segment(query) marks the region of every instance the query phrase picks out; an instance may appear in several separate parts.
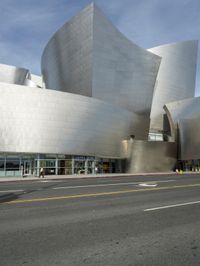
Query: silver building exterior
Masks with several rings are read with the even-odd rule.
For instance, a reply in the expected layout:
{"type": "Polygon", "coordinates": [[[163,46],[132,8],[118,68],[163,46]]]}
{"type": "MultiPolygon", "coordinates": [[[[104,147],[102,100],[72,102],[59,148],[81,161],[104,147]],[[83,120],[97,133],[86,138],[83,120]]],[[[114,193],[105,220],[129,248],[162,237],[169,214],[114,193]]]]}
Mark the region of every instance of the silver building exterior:
{"type": "Polygon", "coordinates": [[[164,130],[163,125],[163,117],[164,113],[163,106],[167,103],[178,100],[194,97],[195,90],[196,70],[197,59],[198,41],[186,41],[185,42],[175,43],[166,45],[158,46],[148,50],[162,57],[161,65],[160,66],[157,77],[152,104],[151,113],[151,122],[150,127],[152,132],[161,132],[164,130]]]}
{"type": "Polygon", "coordinates": [[[190,41],[162,46],[146,50],[133,43],[120,33],[104,15],[99,8],[91,4],[59,29],[50,40],[44,50],[41,61],[42,77],[31,74],[28,70],[0,64],[0,176],[25,175],[38,175],[40,167],[45,168],[45,174],[65,174],[96,173],[96,167],[100,173],[125,172],[129,173],[144,172],[171,171],[182,160],[200,160],[200,154],[198,136],[192,132],[192,127],[197,126],[200,112],[197,98],[192,98],[194,93],[196,65],[197,41],[190,41]],[[158,133],[163,136],[164,141],[152,141],[152,137],[158,133]]]}
{"type": "Polygon", "coordinates": [[[169,114],[170,114],[169,118],[172,131],[174,130],[179,139],[179,159],[184,161],[193,159],[194,160],[199,160],[200,142],[199,136],[200,122],[200,97],[195,98],[191,98],[166,104],[165,108],[167,109],[169,114]]]}
{"type": "Polygon", "coordinates": [[[45,87],[49,89],[53,89],[83,95],[102,100],[136,113],[141,114],[149,114],[151,107],[154,86],[160,63],[160,57],[147,51],[131,42],[117,30],[95,5],[91,4],[77,16],[67,23],[60,29],[56,32],[47,45],[42,56],[42,71],[45,87]]]}

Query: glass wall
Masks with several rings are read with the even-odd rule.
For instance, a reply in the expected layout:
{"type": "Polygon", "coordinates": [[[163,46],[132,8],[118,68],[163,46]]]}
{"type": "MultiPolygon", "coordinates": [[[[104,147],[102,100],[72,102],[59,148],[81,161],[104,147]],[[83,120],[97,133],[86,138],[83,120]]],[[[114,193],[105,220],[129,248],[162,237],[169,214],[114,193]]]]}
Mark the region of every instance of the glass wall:
{"type": "Polygon", "coordinates": [[[58,159],[58,175],[71,175],[72,173],[72,159],[58,159]]]}
{"type": "Polygon", "coordinates": [[[99,158],[92,156],[76,156],[48,154],[45,155],[41,154],[0,154],[0,176],[39,176],[40,170],[42,167],[44,170],[44,175],[71,175],[75,174],[77,175],[81,174],[116,173],[114,172],[121,173],[121,160],[107,159],[99,158]]]}
{"type": "Polygon", "coordinates": [[[72,158],[71,156],[59,155],[38,155],[38,157],[39,158],[35,159],[36,165],[35,174],[36,172],[38,176],[40,168],[43,168],[44,170],[44,174],[47,175],[64,175],[73,174],[72,162],[72,158]]]}
{"type": "Polygon", "coordinates": [[[5,176],[5,155],[0,155],[0,176],[5,176]]]}
{"type": "Polygon", "coordinates": [[[122,160],[109,159],[99,158],[91,156],[73,156],[73,166],[74,164],[73,173],[76,174],[84,174],[111,173],[116,173],[116,172],[120,173],[121,171],[121,166],[120,161],[122,160]]]}
{"type": "Polygon", "coordinates": [[[1,154],[0,157],[0,176],[16,176],[33,175],[34,173],[34,160],[33,156],[29,155],[15,154],[1,154]]]}
{"type": "Polygon", "coordinates": [[[14,176],[22,174],[20,172],[21,169],[20,168],[21,163],[20,158],[16,156],[11,156],[13,155],[9,156],[9,155],[5,157],[5,163],[6,175],[9,176],[14,176]]]}
{"type": "Polygon", "coordinates": [[[150,141],[163,141],[164,139],[163,138],[163,134],[161,133],[155,133],[151,132],[150,134],[149,132],[148,139],[150,141]]]}

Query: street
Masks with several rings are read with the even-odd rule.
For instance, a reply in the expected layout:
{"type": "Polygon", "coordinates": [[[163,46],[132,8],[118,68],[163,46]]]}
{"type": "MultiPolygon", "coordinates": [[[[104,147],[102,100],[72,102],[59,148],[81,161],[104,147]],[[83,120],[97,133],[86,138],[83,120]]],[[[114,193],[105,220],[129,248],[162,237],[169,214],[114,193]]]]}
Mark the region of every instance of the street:
{"type": "Polygon", "coordinates": [[[74,266],[87,265],[93,266],[100,265],[108,266],[159,265],[190,265],[194,266],[200,265],[200,174],[188,175],[166,175],[99,178],[93,178],[66,180],[50,180],[40,179],[32,181],[4,182],[0,184],[0,265],[4,266],[19,265],[33,265],[42,266],[61,265],[74,266]]]}

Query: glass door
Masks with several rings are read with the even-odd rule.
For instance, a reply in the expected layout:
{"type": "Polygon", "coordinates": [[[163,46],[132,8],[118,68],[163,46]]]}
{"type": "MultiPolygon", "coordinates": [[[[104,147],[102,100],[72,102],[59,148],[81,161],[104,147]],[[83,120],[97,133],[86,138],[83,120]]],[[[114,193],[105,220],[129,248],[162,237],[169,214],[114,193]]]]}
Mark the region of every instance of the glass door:
{"type": "Polygon", "coordinates": [[[24,175],[31,175],[31,161],[27,160],[28,161],[24,161],[24,175]]]}
{"type": "Polygon", "coordinates": [[[80,160],[76,160],[75,162],[74,160],[74,173],[77,174],[84,174],[85,172],[85,161],[83,160],[84,161],[80,160]]]}

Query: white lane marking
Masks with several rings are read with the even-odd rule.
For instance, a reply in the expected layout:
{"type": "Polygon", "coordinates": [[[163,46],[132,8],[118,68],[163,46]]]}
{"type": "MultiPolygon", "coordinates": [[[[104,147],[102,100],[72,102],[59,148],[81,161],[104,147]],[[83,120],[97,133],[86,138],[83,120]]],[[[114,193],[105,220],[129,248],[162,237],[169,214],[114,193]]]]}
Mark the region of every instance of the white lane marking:
{"type": "Polygon", "coordinates": [[[140,183],[139,186],[146,187],[156,187],[158,185],[156,184],[144,183],[140,183]]]}
{"type": "Polygon", "coordinates": [[[45,181],[38,181],[36,182],[47,183],[56,182],[58,181],[47,180],[43,180],[45,181]]]}
{"type": "Polygon", "coordinates": [[[145,211],[152,211],[164,209],[177,207],[190,205],[199,204],[200,204],[200,201],[196,201],[194,202],[190,202],[178,204],[171,205],[159,207],[151,208],[143,210],[145,211]]]}
{"type": "MultiPolygon", "coordinates": [[[[98,187],[114,186],[125,185],[137,185],[141,183],[137,182],[127,182],[129,183],[125,182],[127,183],[116,183],[106,184],[90,185],[74,186],[59,187],[53,188],[51,189],[68,189],[81,188],[98,187]]],[[[8,190],[0,191],[0,193],[9,193],[20,192],[24,192],[25,190],[20,189],[18,190],[8,190]]],[[[159,181],[148,181],[151,182],[163,183],[166,182],[173,182],[177,180],[161,180],[159,181]]],[[[46,180],[42,181],[44,180],[38,182],[56,182],[58,181],[46,180]]],[[[40,190],[39,188],[38,190],[40,190]]]]}
{"type": "MultiPolygon", "coordinates": [[[[90,185],[73,186],[58,187],[52,188],[56,190],[59,189],[68,189],[83,188],[98,187],[114,186],[127,185],[137,185],[141,183],[139,182],[127,182],[129,183],[125,182],[127,183],[116,183],[106,184],[90,185]]],[[[162,180],[164,181],[160,180],[162,181],[150,181],[153,182],[161,183],[164,182],[173,182],[177,180],[162,180]]]]}
{"type": "Polygon", "coordinates": [[[24,192],[24,190],[6,190],[4,191],[0,191],[0,193],[6,193],[19,192],[24,192]]]}
{"type": "Polygon", "coordinates": [[[35,182],[39,183],[37,182],[42,183],[61,183],[65,181],[66,180],[39,180],[35,181],[35,182]]]}

